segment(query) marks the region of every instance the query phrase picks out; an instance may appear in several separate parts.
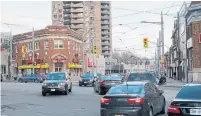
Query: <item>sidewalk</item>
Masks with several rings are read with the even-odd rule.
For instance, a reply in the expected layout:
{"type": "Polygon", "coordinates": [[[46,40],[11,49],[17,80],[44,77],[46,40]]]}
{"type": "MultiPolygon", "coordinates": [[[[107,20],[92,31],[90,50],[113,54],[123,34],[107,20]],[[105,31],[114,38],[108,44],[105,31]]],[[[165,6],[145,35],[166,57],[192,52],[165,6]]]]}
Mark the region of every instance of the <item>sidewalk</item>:
{"type": "Polygon", "coordinates": [[[167,77],[166,79],[166,83],[162,86],[167,87],[174,87],[181,88],[185,85],[187,84],[187,83],[177,80],[175,80],[171,78],[167,77]]]}

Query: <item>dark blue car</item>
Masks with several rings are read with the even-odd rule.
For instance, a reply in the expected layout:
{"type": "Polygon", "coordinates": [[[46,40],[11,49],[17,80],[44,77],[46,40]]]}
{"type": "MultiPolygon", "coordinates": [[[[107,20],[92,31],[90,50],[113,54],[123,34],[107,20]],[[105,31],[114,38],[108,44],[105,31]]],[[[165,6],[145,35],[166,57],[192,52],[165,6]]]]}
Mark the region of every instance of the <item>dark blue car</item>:
{"type": "Polygon", "coordinates": [[[94,74],[90,73],[86,73],[82,75],[79,81],[79,86],[85,85],[84,86],[90,85],[93,86],[94,76],[94,74]]]}
{"type": "Polygon", "coordinates": [[[43,82],[45,79],[39,75],[37,74],[31,74],[24,76],[18,79],[18,81],[22,83],[25,82],[25,83],[30,82],[43,82]]]}

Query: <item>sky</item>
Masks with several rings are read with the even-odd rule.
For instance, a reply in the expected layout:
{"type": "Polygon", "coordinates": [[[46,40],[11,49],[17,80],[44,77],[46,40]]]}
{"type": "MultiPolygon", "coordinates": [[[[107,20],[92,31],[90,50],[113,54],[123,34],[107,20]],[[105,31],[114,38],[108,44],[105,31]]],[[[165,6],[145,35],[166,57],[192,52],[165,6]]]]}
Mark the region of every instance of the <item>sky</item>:
{"type": "MultiPolygon", "coordinates": [[[[158,22],[162,21],[160,16],[161,10],[164,14],[168,14],[163,16],[164,20],[164,35],[165,47],[166,52],[172,43],[171,37],[174,24],[174,20],[176,19],[177,13],[180,9],[183,1],[111,1],[112,27],[112,38],[113,48],[119,49],[123,49],[128,50],[140,56],[153,57],[155,52],[156,45],[153,43],[149,43],[149,48],[143,50],[143,38],[148,36],[149,41],[156,42],[159,35],[160,25],[154,24],[146,24],[140,23],[141,21],[158,22]],[[149,11],[154,13],[138,12],[140,11],[149,11]],[[132,28],[136,28],[133,31],[132,28]]],[[[51,1],[2,1],[0,4],[1,5],[1,32],[7,32],[11,30],[13,34],[31,31],[34,26],[35,30],[44,28],[48,25],[51,25],[51,1]],[[2,23],[6,23],[17,24],[16,26],[11,26],[10,28],[6,25],[2,23]]]]}

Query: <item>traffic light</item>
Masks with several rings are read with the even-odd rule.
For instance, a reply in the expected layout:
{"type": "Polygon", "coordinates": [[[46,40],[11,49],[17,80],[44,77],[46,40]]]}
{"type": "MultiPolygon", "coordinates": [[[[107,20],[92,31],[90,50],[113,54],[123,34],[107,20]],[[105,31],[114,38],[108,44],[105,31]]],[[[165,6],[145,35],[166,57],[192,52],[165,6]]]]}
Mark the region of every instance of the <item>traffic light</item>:
{"type": "Polygon", "coordinates": [[[144,48],[148,48],[148,38],[144,38],[143,40],[144,44],[144,48]]]}
{"type": "Polygon", "coordinates": [[[95,45],[93,48],[93,54],[97,55],[98,54],[97,47],[95,45]]]}

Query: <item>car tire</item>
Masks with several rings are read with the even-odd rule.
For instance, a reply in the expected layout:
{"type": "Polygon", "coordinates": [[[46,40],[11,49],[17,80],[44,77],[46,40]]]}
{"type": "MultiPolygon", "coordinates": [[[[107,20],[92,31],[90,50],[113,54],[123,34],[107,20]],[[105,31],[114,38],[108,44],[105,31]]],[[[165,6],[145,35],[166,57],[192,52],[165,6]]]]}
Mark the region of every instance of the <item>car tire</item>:
{"type": "Polygon", "coordinates": [[[68,95],[68,85],[65,90],[64,95],[68,95]]]}
{"type": "Polygon", "coordinates": [[[159,114],[165,114],[166,112],[166,107],[165,109],[166,103],[164,99],[164,104],[162,109],[159,114]]]}
{"type": "Polygon", "coordinates": [[[72,83],[71,86],[69,90],[69,92],[72,92],[72,83]]]}
{"type": "Polygon", "coordinates": [[[27,83],[27,81],[24,82],[27,83]]]}
{"type": "Polygon", "coordinates": [[[46,92],[42,92],[42,95],[45,96],[46,96],[46,92]]]}
{"type": "Polygon", "coordinates": [[[102,89],[100,87],[98,91],[99,95],[103,95],[104,93],[102,89]]]}
{"type": "Polygon", "coordinates": [[[80,83],[79,86],[82,86],[80,83]]]}
{"type": "Polygon", "coordinates": [[[85,85],[84,85],[85,87],[87,86],[85,85]]]}
{"type": "Polygon", "coordinates": [[[149,109],[148,116],[154,116],[153,113],[153,108],[151,106],[149,109]]]}

